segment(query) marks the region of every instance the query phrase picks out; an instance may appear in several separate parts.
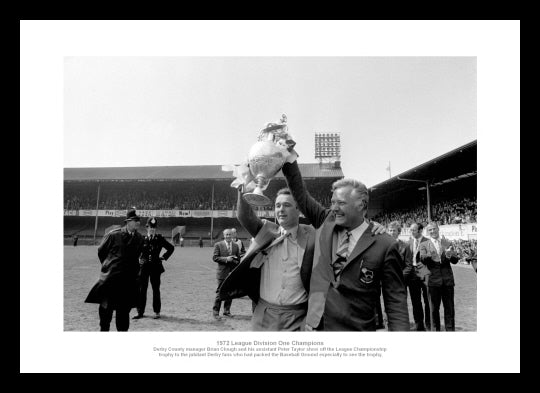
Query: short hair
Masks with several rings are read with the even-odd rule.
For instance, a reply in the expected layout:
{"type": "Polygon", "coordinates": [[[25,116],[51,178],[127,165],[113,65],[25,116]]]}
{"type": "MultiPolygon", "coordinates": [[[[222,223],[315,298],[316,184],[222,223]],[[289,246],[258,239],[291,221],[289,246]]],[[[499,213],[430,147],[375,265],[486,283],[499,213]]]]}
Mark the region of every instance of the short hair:
{"type": "Polygon", "coordinates": [[[388,228],[396,228],[400,233],[402,229],[400,222],[398,221],[393,221],[388,224],[388,228]]]}
{"type": "Polygon", "coordinates": [[[291,189],[284,187],[286,188],[283,188],[279,190],[278,191],[276,195],[276,197],[280,195],[292,195],[291,191],[289,190],[291,189]]]}
{"type": "MultiPolygon", "coordinates": [[[[292,191],[291,193],[290,189],[285,187],[281,189],[277,192],[275,200],[277,200],[277,197],[280,195],[288,195],[292,196],[292,191]]],[[[297,203],[293,196],[293,199],[295,202],[298,207],[298,205],[297,203]]]]}
{"type": "Polygon", "coordinates": [[[428,226],[433,226],[438,228],[438,225],[436,221],[430,221],[431,222],[428,222],[427,226],[430,227],[428,226]]]}
{"type": "Polygon", "coordinates": [[[350,186],[358,195],[360,199],[366,202],[366,208],[367,210],[367,205],[369,201],[369,196],[367,187],[362,183],[354,179],[346,178],[335,181],[332,185],[331,191],[333,192],[337,189],[350,186]]]}
{"type": "Polygon", "coordinates": [[[225,232],[229,231],[230,233],[231,231],[231,229],[227,228],[223,230],[223,235],[225,235],[225,232]]]}
{"type": "Polygon", "coordinates": [[[229,228],[230,231],[235,232],[237,231],[236,228],[232,227],[233,228],[229,228]]]}

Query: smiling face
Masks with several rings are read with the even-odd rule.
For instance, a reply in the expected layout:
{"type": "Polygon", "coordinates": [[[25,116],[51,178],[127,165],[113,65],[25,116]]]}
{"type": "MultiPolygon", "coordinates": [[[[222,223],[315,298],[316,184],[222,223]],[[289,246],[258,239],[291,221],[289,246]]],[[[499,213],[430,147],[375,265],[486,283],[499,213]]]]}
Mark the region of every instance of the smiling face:
{"type": "Polygon", "coordinates": [[[439,229],[437,225],[432,223],[428,225],[426,229],[430,237],[437,239],[439,236],[439,229]]]}
{"type": "Polygon", "coordinates": [[[231,230],[227,229],[228,230],[224,230],[223,235],[224,238],[227,243],[231,242],[232,237],[232,233],[231,230]]]}
{"type": "Polygon", "coordinates": [[[331,202],[331,209],[335,216],[335,223],[346,229],[351,230],[359,226],[364,220],[365,206],[365,202],[357,195],[352,186],[344,186],[334,190],[331,202]]]}
{"type": "Polygon", "coordinates": [[[292,195],[281,194],[276,197],[275,206],[275,214],[277,218],[279,225],[286,229],[292,228],[298,226],[299,222],[299,211],[296,203],[292,195]]]}

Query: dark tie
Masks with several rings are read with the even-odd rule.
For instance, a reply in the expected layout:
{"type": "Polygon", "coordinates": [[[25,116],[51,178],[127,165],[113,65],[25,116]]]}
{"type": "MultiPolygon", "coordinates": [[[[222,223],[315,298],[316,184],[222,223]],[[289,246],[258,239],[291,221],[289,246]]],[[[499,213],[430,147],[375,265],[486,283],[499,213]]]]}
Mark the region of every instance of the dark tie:
{"type": "Polygon", "coordinates": [[[337,250],[336,254],[338,257],[332,266],[336,280],[338,278],[347,260],[348,256],[348,252],[350,236],[350,232],[346,231],[344,236],[342,238],[337,250]]]}

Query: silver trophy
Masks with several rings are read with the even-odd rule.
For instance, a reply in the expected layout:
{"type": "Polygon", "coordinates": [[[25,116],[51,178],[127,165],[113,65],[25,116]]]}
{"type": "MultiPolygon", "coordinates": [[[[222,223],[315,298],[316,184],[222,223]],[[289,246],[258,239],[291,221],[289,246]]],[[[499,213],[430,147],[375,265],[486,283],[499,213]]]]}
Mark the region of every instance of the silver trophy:
{"type": "Polygon", "coordinates": [[[267,189],[270,181],[281,169],[296,144],[288,132],[287,121],[287,117],[283,114],[279,122],[273,123],[267,123],[265,127],[261,130],[257,142],[251,148],[248,155],[248,163],[249,171],[253,178],[255,189],[251,192],[244,193],[243,197],[251,206],[265,206],[272,203],[270,199],[262,193],[267,189]]]}

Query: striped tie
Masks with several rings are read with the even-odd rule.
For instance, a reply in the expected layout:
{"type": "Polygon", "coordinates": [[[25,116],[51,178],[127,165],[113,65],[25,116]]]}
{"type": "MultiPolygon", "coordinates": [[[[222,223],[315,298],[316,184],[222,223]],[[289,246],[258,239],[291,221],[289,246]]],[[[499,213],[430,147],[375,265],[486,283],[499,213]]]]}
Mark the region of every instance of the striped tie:
{"type": "Polygon", "coordinates": [[[350,232],[346,231],[344,236],[342,237],[341,242],[336,253],[339,258],[335,261],[333,265],[332,265],[334,273],[336,279],[338,278],[347,260],[349,251],[348,252],[349,246],[350,232]]]}

